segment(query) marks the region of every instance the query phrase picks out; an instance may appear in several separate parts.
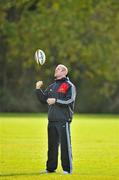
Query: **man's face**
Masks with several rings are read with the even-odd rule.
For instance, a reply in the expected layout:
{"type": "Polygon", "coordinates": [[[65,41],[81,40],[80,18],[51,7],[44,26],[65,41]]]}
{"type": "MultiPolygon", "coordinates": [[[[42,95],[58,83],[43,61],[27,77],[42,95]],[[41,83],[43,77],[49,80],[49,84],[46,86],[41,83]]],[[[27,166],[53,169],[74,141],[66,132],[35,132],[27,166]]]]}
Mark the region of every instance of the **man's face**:
{"type": "Polygon", "coordinates": [[[66,74],[66,72],[64,68],[63,68],[59,65],[58,65],[55,70],[54,76],[57,78],[60,78],[61,76],[61,78],[65,76],[66,74]]]}

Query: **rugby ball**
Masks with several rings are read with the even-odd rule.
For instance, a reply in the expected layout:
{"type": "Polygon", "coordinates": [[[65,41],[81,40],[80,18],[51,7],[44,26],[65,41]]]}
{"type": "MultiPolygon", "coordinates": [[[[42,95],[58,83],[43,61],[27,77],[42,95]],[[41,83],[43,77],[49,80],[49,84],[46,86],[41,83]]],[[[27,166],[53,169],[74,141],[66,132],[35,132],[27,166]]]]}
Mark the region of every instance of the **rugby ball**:
{"type": "Polygon", "coordinates": [[[35,55],[35,59],[37,63],[38,64],[44,65],[42,64],[44,64],[46,60],[46,56],[43,50],[39,49],[37,51],[36,49],[35,55]]]}

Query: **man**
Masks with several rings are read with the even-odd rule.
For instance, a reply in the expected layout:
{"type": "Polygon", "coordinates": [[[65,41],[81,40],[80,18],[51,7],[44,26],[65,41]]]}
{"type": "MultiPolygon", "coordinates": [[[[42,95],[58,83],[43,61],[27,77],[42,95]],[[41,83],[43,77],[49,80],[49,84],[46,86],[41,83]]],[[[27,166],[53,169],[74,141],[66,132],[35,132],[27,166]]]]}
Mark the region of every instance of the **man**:
{"type": "Polygon", "coordinates": [[[45,91],[41,90],[41,86],[43,85],[43,81],[38,81],[36,84],[36,92],[39,100],[43,103],[47,103],[48,105],[48,159],[46,165],[46,172],[48,173],[53,172],[57,169],[58,161],[58,149],[59,143],[61,146],[61,163],[63,170],[63,174],[68,174],[72,173],[72,153],[71,148],[70,127],[70,122],[71,124],[74,109],[74,105],[76,94],[75,86],[73,85],[67,76],[68,72],[68,71],[67,67],[61,64],[60,64],[56,67],[54,75],[56,79],[54,83],[49,86],[48,87],[45,91]]]}

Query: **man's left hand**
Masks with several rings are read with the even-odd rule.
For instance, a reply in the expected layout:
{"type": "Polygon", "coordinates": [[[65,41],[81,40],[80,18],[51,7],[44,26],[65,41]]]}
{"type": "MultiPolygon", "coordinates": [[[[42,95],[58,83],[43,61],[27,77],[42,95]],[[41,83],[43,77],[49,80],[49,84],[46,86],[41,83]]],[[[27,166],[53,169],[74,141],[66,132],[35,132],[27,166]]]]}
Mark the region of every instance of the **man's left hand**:
{"type": "Polygon", "coordinates": [[[47,102],[49,105],[55,104],[56,100],[55,98],[49,98],[48,97],[47,102]]]}

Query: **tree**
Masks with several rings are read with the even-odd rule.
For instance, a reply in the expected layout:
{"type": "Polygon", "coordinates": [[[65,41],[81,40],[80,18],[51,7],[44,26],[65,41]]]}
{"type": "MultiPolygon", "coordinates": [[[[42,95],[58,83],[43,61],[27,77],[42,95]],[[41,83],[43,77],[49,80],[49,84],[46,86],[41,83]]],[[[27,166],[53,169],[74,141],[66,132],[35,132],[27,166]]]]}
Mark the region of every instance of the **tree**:
{"type": "Polygon", "coordinates": [[[15,2],[6,0],[6,1],[0,3],[0,24],[1,22],[0,31],[0,52],[1,71],[0,80],[1,84],[0,97],[0,111],[39,111],[40,104],[38,104],[33,91],[35,81],[43,79],[46,87],[53,78],[53,70],[57,64],[62,63],[69,67],[69,76],[76,85],[78,94],[77,96],[76,111],[79,112],[118,112],[119,104],[118,98],[119,96],[119,73],[118,66],[119,62],[118,39],[119,13],[119,3],[115,0],[98,1],[96,0],[83,1],[75,0],[76,1],[68,0],[65,1],[61,0],[57,1],[51,0],[24,0],[15,2]],[[44,49],[47,59],[45,66],[39,67],[35,64],[34,55],[37,48],[44,49]]]}

